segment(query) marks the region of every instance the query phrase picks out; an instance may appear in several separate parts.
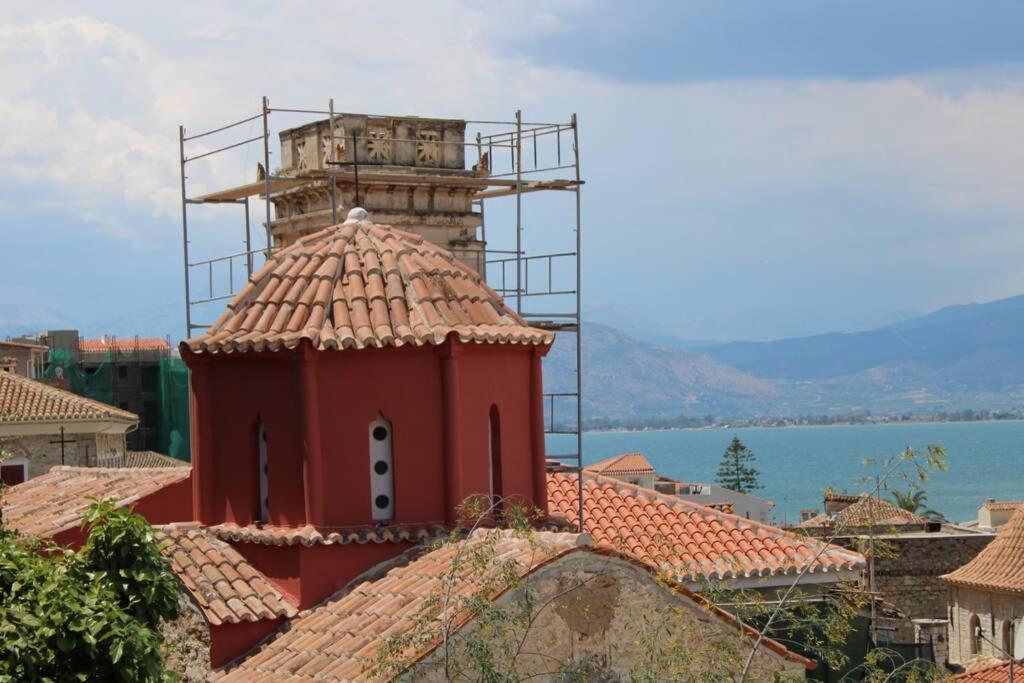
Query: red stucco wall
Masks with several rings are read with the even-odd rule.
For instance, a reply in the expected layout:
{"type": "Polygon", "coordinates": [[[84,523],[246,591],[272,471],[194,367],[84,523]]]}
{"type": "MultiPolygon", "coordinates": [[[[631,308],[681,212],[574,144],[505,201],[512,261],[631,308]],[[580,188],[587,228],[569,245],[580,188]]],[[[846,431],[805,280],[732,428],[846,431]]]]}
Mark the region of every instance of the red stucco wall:
{"type": "Polygon", "coordinates": [[[395,523],[428,524],[455,520],[454,506],[473,493],[488,493],[488,423],[491,405],[497,406],[501,424],[502,493],[534,500],[538,487],[538,432],[543,428],[536,418],[540,387],[532,373],[535,347],[498,344],[462,344],[449,342],[441,347],[409,347],[317,352],[307,348],[297,351],[185,357],[193,371],[193,457],[195,472],[195,518],[207,524],[227,523],[252,524],[258,512],[257,425],[260,419],[267,429],[271,526],[351,527],[372,524],[368,425],[380,414],[391,422],[395,485],[395,523]]]}

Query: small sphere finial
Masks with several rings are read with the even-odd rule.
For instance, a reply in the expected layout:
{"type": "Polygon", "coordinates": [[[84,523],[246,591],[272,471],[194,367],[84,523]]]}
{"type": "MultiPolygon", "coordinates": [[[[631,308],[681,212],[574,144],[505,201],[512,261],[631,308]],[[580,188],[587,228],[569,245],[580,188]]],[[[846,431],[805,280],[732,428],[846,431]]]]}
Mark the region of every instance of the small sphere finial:
{"type": "Polygon", "coordinates": [[[364,209],[360,207],[354,207],[348,213],[345,223],[355,223],[370,222],[369,219],[368,212],[364,209]]]}

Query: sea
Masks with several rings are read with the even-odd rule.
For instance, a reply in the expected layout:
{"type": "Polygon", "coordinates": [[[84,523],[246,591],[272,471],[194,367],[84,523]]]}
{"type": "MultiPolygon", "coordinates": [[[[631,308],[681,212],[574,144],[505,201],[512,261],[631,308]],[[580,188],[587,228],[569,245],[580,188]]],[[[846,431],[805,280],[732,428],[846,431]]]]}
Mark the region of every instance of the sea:
{"type": "MultiPolygon", "coordinates": [[[[590,464],[621,453],[638,452],[645,454],[659,474],[683,481],[713,482],[723,452],[735,435],[753,452],[762,488],[754,493],[775,502],[774,521],[779,524],[799,522],[801,509],[822,508],[822,494],[827,488],[855,494],[872,488],[884,460],[909,446],[923,450],[930,444],[938,444],[946,450],[949,470],[933,473],[922,485],[927,495],[926,506],[939,512],[952,521],[976,520],[978,507],[988,498],[1003,500],[1024,500],[1024,421],[996,421],[992,422],[923,423],[759,428],[592,432],[584,434],[584,463],[590,464]]],[[[574,438],[550,437],[548,452],[573,452],[574,438]]],[[[908,483],[893,477],[888,486],[905,491],[908,483]]],[[[905,472],[916,480],[911,469],[905,472]]]]}

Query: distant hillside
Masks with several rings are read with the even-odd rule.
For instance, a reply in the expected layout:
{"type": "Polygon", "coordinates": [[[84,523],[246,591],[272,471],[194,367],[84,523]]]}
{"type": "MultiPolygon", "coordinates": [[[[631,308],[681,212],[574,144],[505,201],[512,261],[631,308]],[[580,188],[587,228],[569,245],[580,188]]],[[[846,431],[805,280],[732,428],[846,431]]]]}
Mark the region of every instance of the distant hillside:
{"type": "MultiPolygon", "coordinates": [[[[677,348],[639,341],[616,329],[598,324],[585,324],[583,332],[583,353],[585,410],[588,417],[622,417],[644,415],[677,415],[683,413],[697,415],[744,412],[762,407],[769,402],[775,391],[772,382],[760,380],[715,361],[706,355],[677,348]]],[[[574,347],[567,343],[569,335],[562,335],[545,361],[545,391],[565,391],[575,382],[572,372],[574,347]]]]}
{"type": "Polygon", "coordinates": [[[989,303],[950,307],[877,330],[854,333],[836,333],[766,342],[738,342],[702,347],[699,351],[751,375],[767,379],[804,381],[831,380],[873,370],[912,375],[918,383],[975,389],[998,390],[1024,383],[1024,295],[989,303]]]}
{"type": "MultiPolygon", "coordinates": [[[[688,349],[636,339],[612,327],[589,323],[584,330],[584,365],[585,409],[587,416],[616,418],[672,415],[741,417],[847,413],[860,410],[881,413],[918,413],[942,410],[1019,408],[1024,405],[1024,295],[989,303],[954,306],[879,329],[853,333],[834,333],[766,342],[735,342],[688,349]]],[[[545,362],[545,380],[549,390],[558,390],[572,383],[570,349],[562,339],[545,362]]]]}

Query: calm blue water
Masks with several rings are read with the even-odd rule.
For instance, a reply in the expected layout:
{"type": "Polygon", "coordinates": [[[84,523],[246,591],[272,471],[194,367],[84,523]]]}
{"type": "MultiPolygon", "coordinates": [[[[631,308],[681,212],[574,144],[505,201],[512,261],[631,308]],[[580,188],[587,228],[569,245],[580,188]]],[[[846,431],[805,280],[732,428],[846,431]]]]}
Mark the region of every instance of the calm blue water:
{"type": "MultiPolygon", "coordinates": [[[[861,462],[868,457],[880,461],[910,445],[920,449],[934,442],[946,448],[950,471],[934,474],[926,485],[928,505],[955,521],[975,519],[977,507],[988,497],[1006,500],[1024,500],[1024,421],[979,423],[934,423],[813,427],[587,433],[584,438],[585,463],[592,463],[623,452],[639,451],[645,454],[659,473],[680,480],[713,481],[721,456],[735,433],[755,454],[763,489],[756,494],[774,501],[776,523],[798,520],[800,508],[821,508],[821,494],[829,485],[839,491],[858,492],[867,488],[859,479],[877,474],[881,468],[865,468],[861,462]]],[[[548,452],[572,452],[571,446],[551,440],[548,452]]],[[[894,487],[905,488],[900,482],[893,481],[894,487]]]]}

